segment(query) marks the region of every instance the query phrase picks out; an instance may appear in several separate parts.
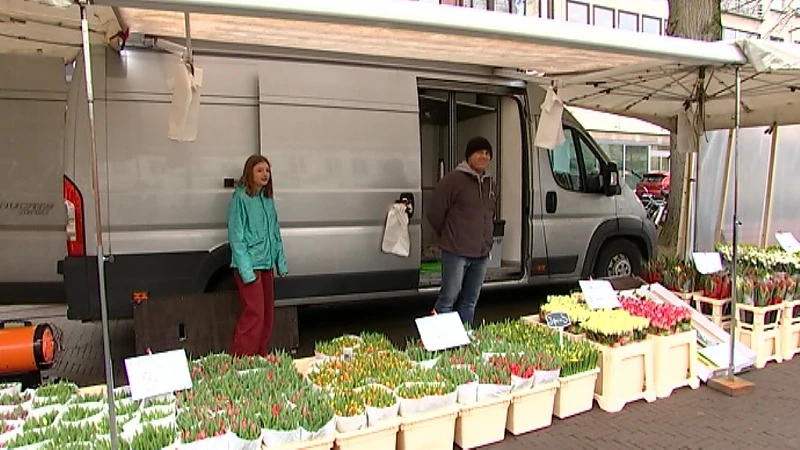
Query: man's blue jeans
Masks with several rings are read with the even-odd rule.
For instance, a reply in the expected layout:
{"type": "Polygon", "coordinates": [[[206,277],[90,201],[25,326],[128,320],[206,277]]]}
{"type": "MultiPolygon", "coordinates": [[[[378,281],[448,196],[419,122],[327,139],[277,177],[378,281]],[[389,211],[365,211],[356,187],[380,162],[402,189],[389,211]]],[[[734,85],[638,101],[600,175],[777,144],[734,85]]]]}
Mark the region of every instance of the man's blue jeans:
{"type": "Polygon", "coordinates": [[[442,285],[434,309],[438,313],[447,313],[456,309],[463,323],[472,325],[475,309],[484,280],[488,264],[488,257],[480,258],[474,258],[464,257],[442,250],[441,254],[442,272],[442,285]]]}

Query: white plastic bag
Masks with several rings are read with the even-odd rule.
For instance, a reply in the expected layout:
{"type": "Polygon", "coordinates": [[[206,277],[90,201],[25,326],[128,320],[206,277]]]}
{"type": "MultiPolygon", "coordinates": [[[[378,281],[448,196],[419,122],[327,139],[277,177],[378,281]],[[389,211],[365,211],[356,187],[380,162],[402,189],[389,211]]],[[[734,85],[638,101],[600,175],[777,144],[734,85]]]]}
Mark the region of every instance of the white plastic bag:
{"type": "Polygon", "coordinates": [[[408,257],[410,253],[410,240],[408,228],[409,220],[405,204],[400,203],[392,205],[389,210],[386,221],[381,251],[403,257],[408,257]]]}

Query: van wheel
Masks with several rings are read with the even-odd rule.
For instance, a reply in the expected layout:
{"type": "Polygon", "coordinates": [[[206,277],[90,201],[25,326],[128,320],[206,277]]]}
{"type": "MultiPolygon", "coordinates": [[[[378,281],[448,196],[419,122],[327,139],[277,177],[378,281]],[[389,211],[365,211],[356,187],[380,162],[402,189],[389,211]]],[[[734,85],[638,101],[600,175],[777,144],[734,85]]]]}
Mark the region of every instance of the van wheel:
{"type": "Polygon", "coordinates": [[[602,248],[595,262],[593,273],[594,277],[598,278],[605,277],[636,276],[641,273],[642,261],[642,254],[636,244],[626,239],[618,239],[606,243],[602,248]]]}

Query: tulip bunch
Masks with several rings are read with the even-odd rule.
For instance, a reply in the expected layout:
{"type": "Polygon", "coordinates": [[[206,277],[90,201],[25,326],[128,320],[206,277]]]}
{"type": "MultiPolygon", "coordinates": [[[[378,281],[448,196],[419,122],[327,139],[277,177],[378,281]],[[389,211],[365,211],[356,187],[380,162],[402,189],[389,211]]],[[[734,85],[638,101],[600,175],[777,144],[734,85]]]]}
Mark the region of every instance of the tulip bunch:
{"type": "Polygon", "coordinates": [[[363,414],[365,410],[365,406],[364,399],[360,392],[354,389],[341,388],[334,390],[331,405],[336,415],[340,417],[352,417],[363,414]]]}
{"type": "Polygon", "coordinates": [[[394,346],[390,340],[384,335],[380,333],[370,332],[363,332],[358,336],[361,340],[361,344],[355,349],[355,353],[360,354],[369,354],[395,350],[394,346]]]}
{"type": "Polygon", "coordinates": [[[406,399],[419,399],[431,396],[443,396],[454,392],[456,388],[452,384],[445,382],[440,383],[407,383],[397,388],[396,393],[399,398],[406,399]]]}
{"type": "Polygon", "coordinates": [[[334,416],[334,411],[329,397],[323,392],[307,387],[298,391],[293,400],[294,405],[300,414],[299,425],[304,429],[312,433],[316,433],[332,420],[334,416]]]}
{"type": "MultiPolygon", "coordinates": [[[[183,409],[179,412],[176,418],[176,422],[180,430],[181,441],[184,443],[189,443],[226,434],[229,427],[228,416],[224,414],[211,415],[207,409],[198,406],[183,409]]],[[[133,448],[137,448],[135,444],[133,448]]]]}
{"type": "Polygon", "coordinates": [[[530,361],[528,357],[520,355],[512,355],[510,356],[492,356],[489,361],[490,364],[499,369],[517,377],[527,379],[533,376],[536,369],[536,365],[530,361]]]}
{"type": "Polygon", "coordinates": [[[175,443],[176,437],[176,431],[174,427],[154,427],[151,425],[145,425],[140,432],[133,437],[130,443],[131,448],[138,450],[161,450],[175,443]]]}
{"type": "Polygon", "coordinates": [[[51,438],[51,434],[50,430],[35,429],[23,432],[5,443],[7,448],[19,448],[43,443],[51,438]]]}
{"type": "Polygon", "coordinates": [[[511,373],[509,369],[492,364],[476,364],[471,366],[472,371],[477,375],[479,383],[506,386],[511,386],[511,373]]]}
{"type": "Polygon", "coordinates": [[[591,312],[581,293],[574,293],[570,295],[555,295],[547,297],[547,302],[541,306],[539,315],[541,323],[545,323],[547,314],[554,312],[564,312],[569,316],[571,324],[565,331],[576,333],[580,333],[581,324],[589,318],[591,312]]]}
{"type": "Polygon", "coordinates": [[[477,376],[467,365],[461,365],[441,364],[430,371],[435,372],[441,377],[440,379],[456,386],[459,386],[471,383],[477,381],[477,376]]]}
{"type": "Polygon", "coordinates": [[[91,403],[104,402],[106,399],[106,395],[103,393],[90,393],[86,394],[80,394],[74,397],[73,402],[77,404],[91,403]]]}
{"type": "Polygon", "coordinates": [[[355,352],[360,346],[364,344],[364,340],[360,336],[344,335],[328,341],[315,342],[315,351],[316,353],[331,357],[342,357],[346,348],[350,348],[355,352]]]}
{"type": "Polygon", "coordinates": [[[565,340],[559,353],[561,361],[561,368],[560,377],[567,377],[592,370],[598,367],[599,351],[595,346],[586,341],[581,341],[565,340]]]}
{"type": "Polygon", "coordinates": [[[252,441],[259,439],[261,436],[262,431],[259,423],[256,417],[256,412],[254,408],[250,407],[239,410],[241,412],[230,417],[230,424],[231,432],[235,434],[238,438],[245,440],[252,441]]]}
{"type": "Polygon", "coordinates": [[[397,398],[393,392],[387,388],[381,385],[368,385],[360,390],[360,395],[362,398],[365,405],[370,407],[379,408],[386,408],[397,404],[397,398]]]}
{"type": "Polygon", "coordinates": [[[432,352],[425,349],[423,344],[421,340],[416,338],[406,340],[406,348],[405,352],[412,361],[418,362],[431,360],[439,356],[438,352],[432,352]]]}
{"type": "Polygon", "coordinates": [[[25,420],[28,415],[28,411],[21,406],[17,406],[17,407],[10,411],[0,412],[0,420],[25,420]]]}
{"type": "Polygon", "coordinates": [[[615,347],[633,342],[641,341],[646,338],[647,330],[649,327],[649,319],[641,317],[634,317],[624,310],[619,309],[617,310],[597,310],[592,312],[589,318],[582,326],[586,333],[587,338],[604,345],[615,347]]]}
{"type": "Polygon", "coordinates": [[[27,420],[26,421],[23,426],[23,431],[27,432],[30,431],[49,427],[54,424],[56,419],[58,415],[58,411],[51,411],[36,417],[32,417],[27,420]]]}
{"type": "Polygon", "coordinates": [[[97,429],[91,425],[76,426],[78,425],[61,425],[48,434],[52,440],[48,447],[57,448],[62,448],[66,445],[79,443],[91,445],[96,439],[97,429]]]}
{"type": "Polygon", "coordinates": [[[88,408],[80,406],[74,406],[68,408],[61,417],[61,420],[65,422],[75,422],[89,418],[99,414],[104,410],[101,408],[88,408]]]}
{"type": "Polygon", "coordinates": [[[691,330],[692,326],[691,321],[691,312],[688,308],[681,306],[676,306],[669,304],[658,304],[647,299],[632,297],[622,297],[620,301],[622,308],[633,316],[637,317],[641,317],[649,319],[649,333],[657,335],[668,335],[691,330]]]}
{"type": "Polygon", "coordinates": [[[0,420],[0,434],[3,434],[11,431],[17,428],[17,425],[15,425],[10,422],[8,422],[4,420],[0,420]]]}
{"type": "Polygon", "coordinates": [[[36,397],[68,397],[78,393],[78,387],[75,383],[64,381],[57,381],[59,382],[46,383],[35,390],[36,397]]]}

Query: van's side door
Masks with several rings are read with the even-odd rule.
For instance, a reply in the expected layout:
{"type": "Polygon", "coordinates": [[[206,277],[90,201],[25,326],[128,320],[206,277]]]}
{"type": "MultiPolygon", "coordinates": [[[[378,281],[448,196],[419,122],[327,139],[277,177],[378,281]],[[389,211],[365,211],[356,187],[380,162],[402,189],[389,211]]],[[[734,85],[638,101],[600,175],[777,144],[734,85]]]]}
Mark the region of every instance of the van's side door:
{"type": "Polygon", "coordinates": [[[421,161],[417,82],[413,74],[394,70],[309,62],[263,61],[259,67],[259,111],[261,152],[272,162],[276,201],[290,274],[275,285],[278,300],[392,291],[418,291],[421,239],[421,161]],[[388,210],[401,196],[417,203],[409,226],[410,255],[406,257],[385,253],[380,249],[388,210]]]}
{"type": "Polygon", "coordinates": [[[606,220],[615,220],[616,212],[616,197],[606,195],[598,190],[596,184],[591,183],[590,179],[600,174],[604,164],[601,155],[584,131],[575,123],[565,120],[563,127],[566,142],[552,150],[536,149],[540,170],[540,197],[543,203],[543,211],[542,218],[544,225],[547,253],[547,269],[551,279],[574,279],[581,276],[590,241],[596,229],[606,220]]]}

